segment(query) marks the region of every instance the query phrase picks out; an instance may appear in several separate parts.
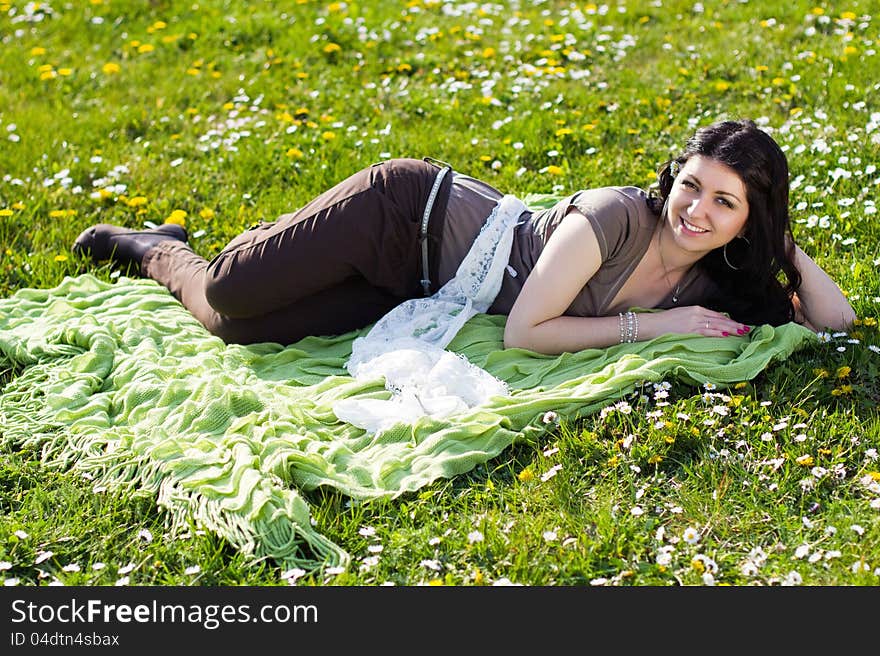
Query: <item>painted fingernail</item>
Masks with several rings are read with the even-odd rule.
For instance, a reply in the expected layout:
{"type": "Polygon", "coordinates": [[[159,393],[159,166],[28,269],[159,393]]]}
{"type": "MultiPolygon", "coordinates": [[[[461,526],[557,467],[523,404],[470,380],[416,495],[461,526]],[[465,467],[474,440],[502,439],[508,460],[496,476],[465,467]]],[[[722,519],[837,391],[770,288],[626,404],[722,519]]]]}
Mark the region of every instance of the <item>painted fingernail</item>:
{"type": "Polygon", "coordinates": [[[744,326],[744,330],[746,333],[750,332],[751,328],[748,326],[744,326]]]}
{"type": "Polygon", "coordinates": [[[744,331],[741,329],[737,329],[737,334],[742,335],[744,334],[744,331]]]}
{"type": "Polygon", "coordinates": [[[723,331],[722,334],[722,336],[729,336],[729,332],[725,331],[723,331]]]}

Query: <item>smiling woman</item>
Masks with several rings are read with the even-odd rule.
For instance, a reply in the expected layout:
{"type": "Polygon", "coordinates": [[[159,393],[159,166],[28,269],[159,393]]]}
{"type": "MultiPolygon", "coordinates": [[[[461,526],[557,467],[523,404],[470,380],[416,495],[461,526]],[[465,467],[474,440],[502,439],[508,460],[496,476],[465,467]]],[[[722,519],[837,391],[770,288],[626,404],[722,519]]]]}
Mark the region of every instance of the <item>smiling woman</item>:
{"type": "Polygon", "coordinates": [[[776,142],[750,120],[719,122],[701,129],[689,139],[682,155],[660,167],[656,189],[616,186],[578,191],[545,210],[531,210],[513,197],[433,160],[392,159],[359,171],[294,212],[239,235],[211,262],[192,252],[183,229],[173,224],[142,232],[100,223],[80,233],[73,249],[130,266],[165,285],[206,328],[228,342],[294,342],[308,335],[338,334],[367,326],[410,298],[441,295],[450,285],[473,290],[486,312],[507,315],[504,344],[553,355],[682,332],[717,337],[746,334],[754,324],[780,324],[795,320],[814,328],[846,329],[856,316],[837,285],[794,244],[788,219],[788,162],[776,142]],[[494,232],[500,236],[488,246],[485,235],[494,232]]]}

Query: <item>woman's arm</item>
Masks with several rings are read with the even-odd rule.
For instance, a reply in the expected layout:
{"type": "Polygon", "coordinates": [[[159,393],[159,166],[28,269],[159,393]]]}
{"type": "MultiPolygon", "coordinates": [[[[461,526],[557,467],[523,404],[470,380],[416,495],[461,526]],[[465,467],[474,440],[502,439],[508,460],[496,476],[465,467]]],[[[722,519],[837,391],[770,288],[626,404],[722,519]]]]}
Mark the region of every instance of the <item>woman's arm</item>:
{"type": "Polygon", "coordinates": [[[816,263],[797,246],[795,246],[795,264],[802,277],[802,283],[793,300],[796,312],[796,319],[814,331],[826,329],[846,331],[851,327],[856,317],[855,312],[838,286],[816,263]]]}
{"type": "MultiPolygon", "coordinates": [[[[620,343],[619,316],[597,317],[562,316],[574,299],[601,266],[601,254],[597,238],[590,222],[579,211],[570,211],[549,239],[509,313],[504,333],[505,348],[518,347],[546,354],[554,354],[604,347],[620,343]]],[[[639,314],[638,341],[646,340],[669,333],[694,333],[713,337],[736,333],[744,327],[721,313],[698,306],[688,306],[657,312],[639,314]]]]}

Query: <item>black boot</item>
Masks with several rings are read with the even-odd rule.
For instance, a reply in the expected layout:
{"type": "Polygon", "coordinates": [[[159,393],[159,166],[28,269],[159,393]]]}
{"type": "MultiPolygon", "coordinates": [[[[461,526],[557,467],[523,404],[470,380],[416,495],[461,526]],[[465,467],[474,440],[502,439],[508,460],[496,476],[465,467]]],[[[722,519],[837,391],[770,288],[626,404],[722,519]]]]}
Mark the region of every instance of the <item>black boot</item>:
{"type": "Polygon", "coordinates": [[[187,243],[187,232],[181,225],[167,223],[161,225],[154,229],[137,230],[106,224],[97,224],[83,231],[76,239],[72,247],[74,252],[89,255],[95,261],[111,260],[122,266],[134,265],[139,273],[142,260],[147,251],[162,241],[173,240],[187,243]]]}

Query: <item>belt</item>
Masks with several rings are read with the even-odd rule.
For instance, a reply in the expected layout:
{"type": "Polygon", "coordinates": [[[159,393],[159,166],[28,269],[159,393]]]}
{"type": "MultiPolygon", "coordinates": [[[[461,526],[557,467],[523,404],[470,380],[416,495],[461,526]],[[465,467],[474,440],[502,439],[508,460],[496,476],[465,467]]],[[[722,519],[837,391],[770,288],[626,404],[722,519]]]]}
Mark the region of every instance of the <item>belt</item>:
{"type": "MultiPolygon", "coordinates": [[[[422,279],[420,280],[423,290],[425,296],[430,296],[430,290],[431,284],[429,270],[428,237],[428,229],[429,221],[432,209],[443,180],[452,167],[447,164],[443,163],[436,177],[427,201],[421,223],[419,237],[421,243],[422,265],[422,279]]],[[[425,158],[426,160],[435,161],[433,158],[425,158]]]]}

